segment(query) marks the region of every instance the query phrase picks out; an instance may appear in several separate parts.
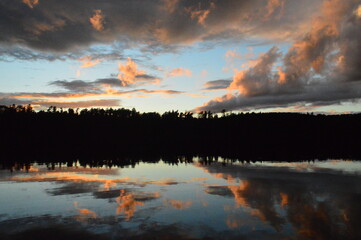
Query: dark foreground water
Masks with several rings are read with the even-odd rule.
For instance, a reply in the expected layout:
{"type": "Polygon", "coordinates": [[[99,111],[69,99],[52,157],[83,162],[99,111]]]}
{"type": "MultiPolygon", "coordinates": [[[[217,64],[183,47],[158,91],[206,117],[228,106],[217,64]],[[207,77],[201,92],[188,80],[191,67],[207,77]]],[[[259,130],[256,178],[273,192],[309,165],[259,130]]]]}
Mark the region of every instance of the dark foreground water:
{"type": "Polygon", "coordinates": [[[157,163],[139,163],[130,168],[105,167],[93,168],[80,166],[75,163],[71,167],[64,165],[47,166],[35,163],[25,168],[14,166],[13,170],[5,169],[0,171],[0,239],[361,239],[361,162],[337,160],[289,163],[242,163],[222,164],[222,160],[207,164],[195,158],[192,163],[167,164],[161,161],[157,163]]]}

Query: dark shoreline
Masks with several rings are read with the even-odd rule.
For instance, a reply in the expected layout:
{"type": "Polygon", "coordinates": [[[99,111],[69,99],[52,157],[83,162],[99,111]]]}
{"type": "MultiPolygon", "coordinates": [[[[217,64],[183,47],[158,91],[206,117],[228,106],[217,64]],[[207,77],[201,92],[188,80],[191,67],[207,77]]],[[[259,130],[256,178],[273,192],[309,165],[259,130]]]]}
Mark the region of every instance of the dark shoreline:
{"type": "Polygon", "coordinates": [[[51,108],[47,111],[34,112],[31,108],[14,106],[0,108],[0,125],[1,129],[0,144],[0,162],[10,162],[22,160],[29,161],[74,161],[78,159],[86,159],[97,162],[107,159],[116,162],[129,161],[123,159],[150,159],[164,158],[175,159],[179,156],[187,156],[188,160],[195,156],[218,156],[229,159],[273,161],[295,161],[313,159],[361,159],[361,114],[329,115],[302,114],[296,113],[261,113],[231,114],[223,113],[221,117],[208,112],[204,112],[197,115],[191,113],[167,112],[162,115],[155,113],[140,113],[133,109],[91,109],[78,112],[71,109],[66,111],[61,109],[51,108]]]}

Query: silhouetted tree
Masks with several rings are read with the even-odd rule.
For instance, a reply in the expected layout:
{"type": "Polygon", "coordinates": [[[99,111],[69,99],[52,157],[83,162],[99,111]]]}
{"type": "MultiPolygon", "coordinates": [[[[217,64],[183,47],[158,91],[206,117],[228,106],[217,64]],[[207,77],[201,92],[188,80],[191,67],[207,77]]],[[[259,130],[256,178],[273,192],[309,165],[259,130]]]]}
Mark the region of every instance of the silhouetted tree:
{"type": "Polygon", "coordinates": [[[90,157],[100,156],[105,154],[113,156],[161,154],[176,155],[190,155],[194,154],[253,157],[265,157],[279,159],[316,156],[320,157],[337,156],[348,158],[361,156],[360,140],[361,132],[361,114],[333,115],[302,114],[294,113],[228,113],[224,110],[221,118],[209,111],[201,111],[195,119],[192,112],[167,111],[161,115],[155,112],[140,113],[135,109],[115,108],[101,109],[97,108],[74,110],[70,108],[65,111],[54,106],[50,106],[48,110],[35,112],[31,106],[12,105],[10,106],[0,106],[0,124],[1,128],[0,143],[0,158],[7,159],[19,156],[61,156],[61,154],[75,156],[84,155],[90,157]]]}

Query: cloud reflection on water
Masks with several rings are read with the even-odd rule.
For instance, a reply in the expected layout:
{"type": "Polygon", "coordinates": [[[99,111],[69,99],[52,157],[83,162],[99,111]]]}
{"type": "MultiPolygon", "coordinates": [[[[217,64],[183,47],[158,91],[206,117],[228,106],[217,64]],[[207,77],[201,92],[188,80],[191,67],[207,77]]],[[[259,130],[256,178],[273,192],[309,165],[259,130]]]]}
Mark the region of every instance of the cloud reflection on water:
{"type": "MultiPolygon", "coordinates": [[[[320,171],[300,171],[299,169],[259,167],[244,166],[240,165],[224,166],[217,164],[203,166],[197,166],[202,168],[213,176],[227,180],[231,178],[239,179],[240,185],[206,186],[205,193],[234,198],[236,207],[242,207],[244,211],[266,223],[270,224],[277,232],[281,232],[288,223],[300,237],[308,239],[358,239],[353,236],[361,237],[357,224],[361,222],[360,210],[361,194],[361,178],[360,174],[342,172],[332,169],[324,169],[320,171]]],[[[230,228],[236,228],[244,225],[244,220],[240,215],[237,219],[234,214],[225,221],[230,228]]]]}
{"type": "Polygon", "coordinates": [[[121,190],[120,195],[120,196],[116,198],[118,205],[116,212],[117,214],[124,213],[126,216],[126,220],[130,220],[134,215],[135,212],[137,208],[137,206],[145,206],[143,205],[145,204],[140,201],[136,201],[132,193],[127,193],[123,190],[121,190]]]}
{"type": "Polygon", "coordinates": [[[85,208],[79,208],[78,206],[78,202],[75,201],[74,204],[75,209],[79,212],[79,215],[75,216],[75,219],[82,222],[86,222],[89,218],[95,219],[97,218],[97,214],[95,212],[85,208]]]}
{"type": "MultiPolygon", "coordinates": [[[[361,175],[356,170],[344,171],[332,166],[339,164],[334,162],[313,165],[306,163],[273,165],[269,163],[265,164],[223,164],[219,163],[201,164],[197,162],[184,168],[180,165],[172,168],[167,165],[161,165],[159,174],[152,172],[146,166],[137,166],[133,169],[115,169],[109,170],[91,169],[56,169],[52,172],[40,169],[1,178],[3,184],[28,184],[29,190],[33,187],[44,187],[45,197],[61,201],[63,196],[71,202],[71,217],[76,221],[95,228],[106,225],[111,229],[122,228],[125,223],[132,227],[131,232],[132,236],[154,236],[162,231],[170,239],[189,239],[225,237],[229,239],[361,239],[359,224],[361,220],[361,175]],[[179,229],[188,229],[185,237],[178,232],[179,229]],[[171,229],[177,232],[166,232],[171,229]],[[138,175],[131,173],[136,170],[138,175]],[[52,184],[42,186],[47,182],[52,184]],[[159,232],[151,228],[158,228],[159,232]],[[74,216],[74,206],[76,211],[74,216]]],[[[30,208],[34,203],[29,201],[23,204],[30,208]]],[[[60,219],[66,219],[64,215],[60,215],[60,219]]]]}
{"type": "Polygon", "coordinates": [[[172,206],[175,209],[179,210],[183,210],[191,207],[193,203],[191,202],[193,201],[189,201],[173,200],[167,200],[166,199],[165,204],[172,206]]]}

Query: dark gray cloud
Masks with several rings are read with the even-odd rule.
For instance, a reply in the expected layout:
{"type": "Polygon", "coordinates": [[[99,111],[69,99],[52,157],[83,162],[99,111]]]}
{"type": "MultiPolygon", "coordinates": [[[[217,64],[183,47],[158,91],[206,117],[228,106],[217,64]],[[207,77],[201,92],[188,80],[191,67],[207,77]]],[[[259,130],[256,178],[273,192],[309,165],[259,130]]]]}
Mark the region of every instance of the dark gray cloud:
{"type": "Polygon", "coordinates": [[[278,107],[303,106],[323,106],[340,104],[347,101],[357,103],[361,97],[361,85],[358,83],[347,83],[342,84],[326,84],[306,86],[294,93],[282,93],[270,94],[252,97],[245,97],[241,95],[224,95],[224,96],[210,101],[204,106],[197,108],[197,110],[209,110],[215,112],[220,112],[224,109],[228,111],[233,110],[246,110],[262,109],[278,107]]]}
{"type": "Polygon", "coordinates": [[[202,90],[223,90],[228,88],[232,81],[233,80],[226,79],[228,80],[221,79],[219,80],[215,80],[206,82],[204,85],[205,88],[202,90]]]}
{"type": "Polygon", "coordinates": [[[285,32],[282,37],[289,35],[291,31],[301,28],[298,23],[307,20],[319,5],[322,0],[288,1],[282,0],[275,4],[270,4],[268,0],[249,0],[245,1],[231,0],[216,0],[212,1],[196,0],[181,0],[177,1],[157,0],[146,1],[134,0],[111,0],[105,1],[91,0],[65,1],[49,0],[40,0],[31,7],[20,0],[1,0],[0,5],[0,28],[2,32],[0,39],[0,43],[14,46],[19,45],[43,51],[62,52],[87,47],[93,44],[119,42],[127,47],[136,44],[145,45],[144,50],[159,51],[174,51],[174,45],[182,45],[194,41],[213,40],[237,38],[246,36],[265,35],[271,38],[279,38],[279,32],[285,32]]]}
{"type": "Polygon", "coordinates": [[[129,87],[135,87],[135,85],[144,85],[148,83],[153,83],[160,80],[160,79],[154,76],[146,74],[142,74],[135,76],[135,84],[125,85],[117,78],[112,77],[108,78],[103,78],[97,79],[93,81],[75,80],[71,81],[63,80],[58,80],[50,82],[49,85],[53,85],[69,91],[75,93],[83,92],[84,93],[98,93],[102,92],[104,85],[112,87],[120,88],[129,87]]]}
{"type": "Polygon", "coordinates": [[[125,86],[122,86],[120,80],[117,78],[101,78],[103,79],[98,79],[93,82],[90,82],[91,86],[93,84],[106,84],[112,86],[123,87],[125,86]]]}
{"type": "MultiPolygon", "coordinates": [[[[48,84],[50,85],[54,85],[70,91],[79,92],[87,92],[95,89],[96,85],[95,86],[95,82],[88,82],[81,80],[65,81],[67,80],[58,80],[50,83],[48,84]]],[[[118,81],[119,83],[119,80],[118,81]]]]}
{"type": "Polygon", "coordinates": [[[93,81],[75,80],[71,81],[63,80],[59,80],[50,82],[49,85],[53,85],[69,91],[72,92],[82,92],[84,93],[89,92],[101,92],[101,88],[103,84],[106,85],[113,87],[126,87],[121,84],[121,81],[117,78],[103,78],[93,81]]]}
{"type": "Polygon", "coordinates": [[[121,60],[125,60],[121,46],[111,46],[107,49],[99,47],[91,47],[84,50],[76,50],[69,52],[63,52],[41,51],[35,51],[29,48],[16,45],[12,45],[6,44],[2,46],[0,44],[0,61],[11,61],[15,60],[32,61],[42,60],[47,61],[55,61],[78,60],[82,58],[90,55],[93,59],[97,59],[101,61],[121,60]]]}
{"type": "Polygon", "coordinates": [[[1,96],[1,93],[0,96],[0,105],[9,106],[14,104],[17,105],[23,105],[32,104],[32,101],[27,100],[23,100],[17,99],[1,96]]]}

